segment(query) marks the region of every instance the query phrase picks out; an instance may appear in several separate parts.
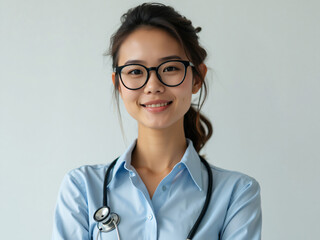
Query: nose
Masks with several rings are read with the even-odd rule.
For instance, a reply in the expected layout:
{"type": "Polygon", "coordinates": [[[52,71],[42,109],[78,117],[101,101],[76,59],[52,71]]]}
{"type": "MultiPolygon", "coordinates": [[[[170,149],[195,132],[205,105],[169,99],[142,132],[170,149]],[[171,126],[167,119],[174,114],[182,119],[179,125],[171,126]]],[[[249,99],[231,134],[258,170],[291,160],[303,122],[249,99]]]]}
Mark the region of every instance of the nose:
{"type": "Polygon", "coordinates": [[[165,88],[165,87],[160,81],[158,77],[155,69],[152,71],[150,71],[149,76],[148,82],[146,84],[144,88],[144,92],[147,94],[154,93],[160,93],[164,92],[165,88]]]}

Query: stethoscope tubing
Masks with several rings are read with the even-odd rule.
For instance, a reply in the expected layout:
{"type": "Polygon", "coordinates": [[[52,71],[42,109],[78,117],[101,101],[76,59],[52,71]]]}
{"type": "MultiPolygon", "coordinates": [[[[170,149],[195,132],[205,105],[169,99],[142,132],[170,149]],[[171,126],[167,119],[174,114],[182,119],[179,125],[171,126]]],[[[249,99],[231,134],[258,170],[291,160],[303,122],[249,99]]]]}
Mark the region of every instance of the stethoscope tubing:
{"type": "MultiPolygon", "coordinates": [[[[199,154],[202,163],[203,163],[207,171],[208,175],[208,185],[206,197],[205,202],[199,216],[196,221],[189,233],[187,237],[187,240],[192,240],[208,208],[211,198],[212,192],[213,178],[209,163],[202,157],[199,154]]],[[[118,158],[111,163],[106,172],[103,185],[103,206],[108,206],[107,203],[108,202],[107,197],[107,187],[109,176],[111,171],[115,165],[118,159],[118,158]]],[[[119,235],[118,230],[117,233],[119,235]]]]}
{"type": "Polygon", "coordinates": [[[103,206],[108,206],[107,201],[107,195],[106,190],[107,192],[107,187],[110,171],[112,170],[116,163],[119,157],[117,158],[111,163],[106,172],[104,180],[103,189],[103,206]]]}
{"type": "Polygon", "coordinates": [[[188,235],[187,240],[191,240],[196,232],[207,210],[211,199],[212,191],[213,178],[211,168],[210,170],[210,166],[208,163],[204,158],[200,156],[201,161],[204,165],[205,166],[208,173],[208,186],[207,190],[206,199],[204,205],[200,214],[194,225],[190,231],[188,235]]]}

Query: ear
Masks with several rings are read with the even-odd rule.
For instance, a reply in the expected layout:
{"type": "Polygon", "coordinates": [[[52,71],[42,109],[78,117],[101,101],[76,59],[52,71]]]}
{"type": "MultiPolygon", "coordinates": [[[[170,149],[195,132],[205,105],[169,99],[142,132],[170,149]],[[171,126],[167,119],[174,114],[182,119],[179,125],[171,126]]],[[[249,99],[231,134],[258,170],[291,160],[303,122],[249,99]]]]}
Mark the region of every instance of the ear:
{"type": "Polygon", "coordinates": [[[115,72],[112,72],[112,80],[114,86],[115,84],[115,72]]]}
{"type": "Polygon", "coordinates": [[[199,66],[200,73],[201,77],[197,76],[194,77],[193,85],[192,89],[192,93],[195,94],[199,91],[202,86],[203,81],[200,79],[204,79],[206,75],[207,71],[207,66],[203,63],[202,62],[199,66]]]}
{"type": "MultiPolygon", "coordinates": [[[[116,74],[115,72],[112,72],[112,81],[114,86],[115,86],[115,82],[116,74]]],[[[118,90],[121,95],[121,89],[119,84],[118,90]]]]}

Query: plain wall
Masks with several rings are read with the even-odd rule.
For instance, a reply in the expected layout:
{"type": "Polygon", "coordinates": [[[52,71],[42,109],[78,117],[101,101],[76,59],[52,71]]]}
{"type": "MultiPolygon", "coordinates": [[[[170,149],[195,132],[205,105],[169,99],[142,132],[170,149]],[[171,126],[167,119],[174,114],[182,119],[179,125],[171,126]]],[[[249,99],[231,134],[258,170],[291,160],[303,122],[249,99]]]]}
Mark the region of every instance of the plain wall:
{"type": "MultiPolygon", "coordinates": [[[[203,27],[199,39],[210,55],[206,63],[209,68],[209,96],[203,110],[213,122],[214,134],[203,152],[211,163],[220,167],[243,172],[256,178],[261,186],[263,217],[263,239],[276,240],[317,239],[320,235],[319,221],[320,211],[319,137],[320,131],[319,95],[320,83],[320,6],[319,1],[275,0],[226,0],[162,1],[170,4],[193,21],[194,25],[203,27]]],[[[107,50],[111,34],[119,27],[121,14],[142,1],[133,1],[35,0],[0,0],[0,215],[1,239],[26,239],[39,240],[51,238],[53,212],[58,191],[63,176],[71,169],[86,164],[107,163],[122,153],[136,136],[136,124],[124,110],[122,113],[125,137],[122,136],[112,97],[111,60],[101,55],[107,50]]]]}

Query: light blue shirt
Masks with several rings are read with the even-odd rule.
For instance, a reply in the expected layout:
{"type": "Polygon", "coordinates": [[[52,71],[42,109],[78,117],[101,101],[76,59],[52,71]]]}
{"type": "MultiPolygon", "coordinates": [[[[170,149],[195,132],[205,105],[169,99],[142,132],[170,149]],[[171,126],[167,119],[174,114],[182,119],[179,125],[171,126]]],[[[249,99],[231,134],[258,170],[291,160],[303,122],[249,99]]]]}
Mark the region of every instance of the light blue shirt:
{"type": "MultiPolygon", "coordinates": [[[[199,215],[205,201],[208,182],[208,175],[206,170],[193,146],[192,142],[188,139],[188,147],[182,159],[160,183],[151,200],[145,185],[131,164],[131,155],[136,143],[135,141],[118,160],[112,172],[112,178],[108,185],[108,204],[111,210],[119,215],[121,220],[118,226],[121,240],[186,240],[188,234],[199,215]]],[[[261,214],[260,187],[256,180],[241,173],[224,170],[211,165],[211,169],[213,176],[213,188],[211,200],[207,211],[193,239],[198,240],[256,240],[261,239],[261,214]]],[[[102,192],[104,177],[109,164],[105,165],[83,166],[69,172],[65,177],[62,183],[56,205],[52,239],[57,240],[63,239],[68,240],[74,239],[81,240],[96,239],[98,229],[92,215],[102,204],[102,192]]],[[[108,240],[117,240],[117,234],[115,230],[107,233],[101,233],[101,239],[108,240]]]]}

